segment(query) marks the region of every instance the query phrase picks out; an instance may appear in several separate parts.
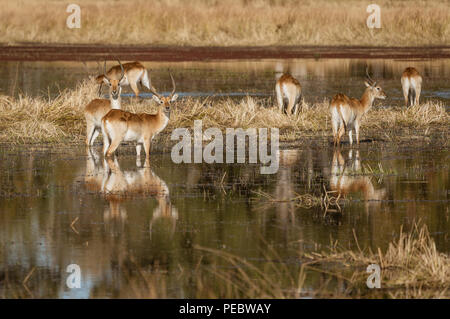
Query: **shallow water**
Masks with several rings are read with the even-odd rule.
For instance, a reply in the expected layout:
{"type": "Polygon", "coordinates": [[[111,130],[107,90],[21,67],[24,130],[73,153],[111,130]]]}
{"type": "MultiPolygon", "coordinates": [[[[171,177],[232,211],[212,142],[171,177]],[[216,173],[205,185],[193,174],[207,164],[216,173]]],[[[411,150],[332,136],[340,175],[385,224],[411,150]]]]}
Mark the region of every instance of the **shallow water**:
{"type": "MultiPolygon", "coordinates": [[[[167,153],[153,153],[151,168],[137,168],[133,147],[123,147],[116,161],[105,162],[95,151],[87,155],[83,147],[50,148],[42,146],[0,147],[0,279],[0,296],[15,297],[158,297],[195,298],[199,290],[197,270],[200,266],[208,270],[214,257],[203,256],[195,247],[206,247],[233,254],[262,267],[270,261],[266,257],[273,248],[278,253],[276,262],[298,273],[301,262],[296,257],[299,252],[311,252],[324,249],[333,241],[338,240],[340,246],[357,250],[353,230],[361,248],[385,249],[389,242],[397,238],[401,227],[408,232],[418,220],[427,225],[439,251],[450,253],[449,229],[450,225],[448,204],[450,183],[448,150],[429,148],[417,149],[362,145],[358,151],[344,148],[340,151],[319,148],[280,151],[280,168],[275,175],[260,175],[259,164],[174,164],[167,153]],[[296,193],[321,196],[324,186],[327,191],[339,189],[349,200],[342,205],[342,211],[324,213],[322,207],[300,208],[286,201],[273,204],[254,199],[257,192],[264,192],[279,200],[294,197],[296,193]],[[81,289],[68,289],[65,283],[68,275],[65,268],[70,264],[78,264],[81,270],[81,289]],[[146,281],[143,271],[159,276],[148,284],[155,289],[140,290],[137,284],[146,281]],[[25,286],[21,282],[31,273],[25,286]]],[[[307,277],[302,294],[307,297],[324,283],[326,275],[314,273],[307,277]]],[[[217,279],[205,283],[213,291],[224,285],[217,279]]],[[[288,284],[280,283],[287,290],[294,288],[288,284]]],[[[229,264],[224,264],[222,270],[234,268],[229,264]]]]}
{"type": "MultiPolygon", "coordinates": [[[[401,72],[408,66],[414,66],[420,71],[424,78],[422,93],[423,100],[431,99],[443,101],[446,106],[450,106],[450,89],[447,81],[450,76],[450,59],[406,60],[374,59],[370,60],[350,59],[294,59],[292,60],[251,60],[165,63],[157,62],[144,62],[145,66],[150,70],[154,86],[161,91],[171,91],[170,80],[167,69],[171,68],[177,83],[177,89],[181,96],[243,96],[248,94],[269,97],[274,95],[274,85],[277,78],[285,71],[291,72],[302,84],[304,97],[307,102],[323,101],[324,98],[330,99],[333,95],[340,92],[359,98],[364,89],[365,65],[369,64],[373,79],[377,79],[389,97],[385,102],[376,102],[390,105],[403,103],[400,81],[401,72]]],[[[21,94],[55,96],[62,89],[75,87],[78,82],[90,75],[98,75],[103,66],[95,63],[67,62],[0,62],[0,93],[14,95],[21,94]]],[[[125,96],[131,96],[129,87],[123,91],[125,96]]],[[[144,90],[141,95],[147,98],[151,95],[144,90]]],[[[114,64],[109,61],[108,68],[114,64]]]]}
{"type": "MultiPolygon", "coordinates": [[[[84,147],[0,146],[0,297],[115,297],[186,298],[222,296],[228,285],[217,276],[235,270],[236,265],[219,260],[218,254],[208,254],[198,248],[205,247],[232,254],[240,258],[239,267],[245,268],[244,259],[267,271],[268,278],[275,274],[267,270],[270,263],[297,274],[302,262],[297,255],[323,250],[336,240],[341,247],[356,250],[355,235],[361,248],[385,249],[390,242],[397,239],[401,228],[409,232],[417,221],[427,225],[439,251],[450,254],[449,228],[449,151],[428,145],[417,145],[413,148],[398,148],[387,143],[365,143],[350,152],[348,145],[338,152],[329,147],[313,147],[280,151],[280,167],[275,175],[260,175],[260,164],[173,164],[169,153],[152,153],[151,168],[137,167],[133,149],[129,146],[120,147],[118,161],[104,162],[98,151],[86,154],[84,147]],[[305,209],[287,201],[301,193],[322,197],[325,191],[341,191],[346,200],[340,208],[333,206],[326,213],[320,205],[305,209]],[[81,289],[68,289],[66,267],[71,264],[79,264],[82,276],[81,289]],[[271,203],[263,200],[262,192],[279,202],[271,203]]],[[[226,61],[210,62],[144,63],[151,73],[154,85],[162,92],[171,90],[168,68],[172,69],[180,96],[230,96],[238,98],[249,94],[269,98],[273,96],[274,84],[283,71],[289,71],[301,81],[306,102],[322,101],[338,92],[358,97],[364,90],[365,64],[369,64],[374,78],[380,81],[389,98],[377,103],[389,105],[403,104],[399,77],[405,66],[416,66],[424,75],[423,98],[441,101],[450,107],[450,59],[416,61],[339,59],[317,60],[299,60],[226,61]]],[[[55,96],[62,89],[75,87],[80,80],[99,72],[95,63],[0,62],[0,94],[55,96]]],[[[301,295],[309,298],[330,279],[326,274],[309,270],[301,295]]],[[[345,291],[345,284],[333,279],[330,287],[345,291]]],[[[281,290],[290,291],[296,288],[291,283],[280,281],[281,290]]],[[[123,95],[131,96],[128,87],[123,95]]]]}

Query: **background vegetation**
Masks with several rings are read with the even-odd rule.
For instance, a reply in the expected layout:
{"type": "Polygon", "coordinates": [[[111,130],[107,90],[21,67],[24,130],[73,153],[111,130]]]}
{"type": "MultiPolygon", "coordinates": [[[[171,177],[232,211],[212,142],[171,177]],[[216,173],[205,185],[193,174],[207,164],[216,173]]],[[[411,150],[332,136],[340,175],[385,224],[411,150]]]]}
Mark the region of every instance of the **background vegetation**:
{"type": "Polygon", "coordinates": [[[0,43],[10,44],[25,43],[65,43],[118,44],[231,46],[236,45],[335,45],[405,46],[428,45],[448,45],[450,41],[450,2],[439,0],[422,1],[418,0],[404,1],[380,0],[376,2],[381,8],[381,29],[369,30],[366,25],[366,20],[369,15],[366,11],[369,1],[349,0],[209,0],[152,0],[105,1],[79,0],[75,2],[81,6],[81,29],[67,29],[66,24],[68,2],[48,0],[44,1],[28,0],[11,1],[7,0],[0,0],[0,43]]]}

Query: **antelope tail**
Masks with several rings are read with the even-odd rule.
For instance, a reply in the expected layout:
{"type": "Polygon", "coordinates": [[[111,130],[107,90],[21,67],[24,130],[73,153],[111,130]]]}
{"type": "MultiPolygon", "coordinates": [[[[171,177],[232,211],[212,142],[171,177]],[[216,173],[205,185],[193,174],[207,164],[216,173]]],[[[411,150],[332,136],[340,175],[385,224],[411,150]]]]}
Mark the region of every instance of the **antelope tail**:
{"type": "Polygon", "coordinates": [[[411,85],[408,91],[408,106],[413,106],[415,103],[416,95],[416,91],[414,87],[412,86],[411,85]]]}
{"type": "Polygon", "coordinates": [[[148,77],[148,73],[147,69],[144,69],[144,71],[140,78],[141,84],[146,87],[146,88],[150,90],[150,86],[148,77]]]}
{"type": "Polygon", "coordinates": [[[341,110],[341,105],[338,105],[338,112],[341,118],[344,125],[344,128],[346,132],[347,130],[347,123],[346,123],[341,110]]]}

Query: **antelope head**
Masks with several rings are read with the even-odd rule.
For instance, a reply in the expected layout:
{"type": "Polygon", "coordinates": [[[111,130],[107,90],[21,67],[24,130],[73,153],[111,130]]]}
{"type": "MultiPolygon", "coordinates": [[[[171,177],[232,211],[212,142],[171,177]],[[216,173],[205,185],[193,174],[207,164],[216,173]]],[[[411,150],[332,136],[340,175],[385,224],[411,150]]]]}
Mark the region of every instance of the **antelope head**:
{"type": "Polygon", "coordinates": [[[120,61],[121,60],[118,60],[121,70],[121,74],[120,79],[117,79],[109,78],[106,71],[106,61],[105,59],[104,68],[104,73],[103,82],[109,86],[109,93],[111,97],[115,100],[116,100],[120,97],[121,91],[121,86],[124,75],[125,74],[123,66],[120,61]]]}
{"type": "Polygon", "coordinates": [[[366,74],[367,78],[365,82],[366,87],[370,89],[372,100],[376,98],[381,99],[385,99],[387,96],[383,90],[378,84],[377,86],[377,82],[373,80],[370,76],[368,71],[368,67],[366,67],[366,74]]]}
{"type": "Polygon", "coordinates": [[[162,110],[169,119],[170,115],[171,103],[177,100],[178,96],[175,92],[176,90],[176,86],[175,81],[171,73],[170,73],[173,89],[171,93],[168,97],[164,97],[158,93],[151,83],[151,78],[150,81],[150,90],[153,94],[152,98],[159,104],[162,110]]]}

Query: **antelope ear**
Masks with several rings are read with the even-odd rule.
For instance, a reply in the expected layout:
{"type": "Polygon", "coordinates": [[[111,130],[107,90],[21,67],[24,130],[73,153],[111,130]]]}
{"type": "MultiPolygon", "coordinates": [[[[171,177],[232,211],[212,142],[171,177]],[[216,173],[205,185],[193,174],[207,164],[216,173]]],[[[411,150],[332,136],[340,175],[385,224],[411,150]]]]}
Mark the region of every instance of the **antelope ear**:
{"type": "Polygon", "coordinates": [[[154,93],[152,96],[153,100],[157,102],[157,103],[161,103],[161,101],[158,96],[157,97],[154,93]]]}
{"type": "Polygon", "coordinates": [[[106,76],[103,77],[103,81],[106,85],[110,85],[110,81],[106,78],[106,76]]]}
{"type": "Polygon", "coordinates": [[[174,94],[171,99],[171,102],[173,102],[177,100],[178,96],[178,94],[174,94]]]}
{"type": "Polygon", "coordinates": [[[366,87],[371,87],[371,86],[366,80],[364,83],[366,87]]]}

